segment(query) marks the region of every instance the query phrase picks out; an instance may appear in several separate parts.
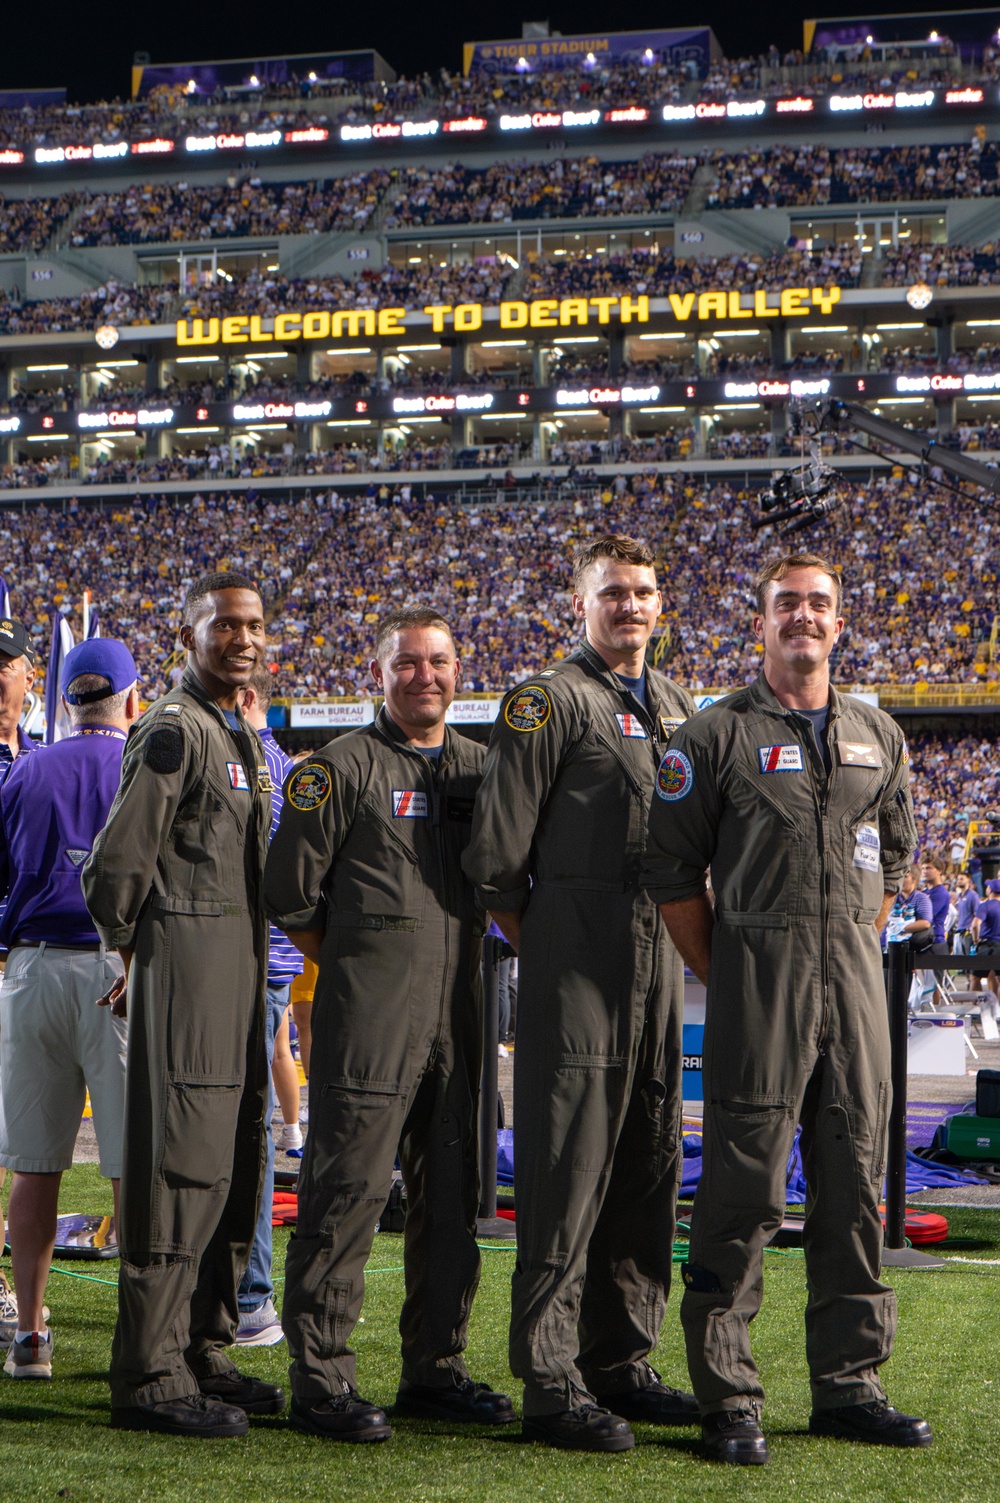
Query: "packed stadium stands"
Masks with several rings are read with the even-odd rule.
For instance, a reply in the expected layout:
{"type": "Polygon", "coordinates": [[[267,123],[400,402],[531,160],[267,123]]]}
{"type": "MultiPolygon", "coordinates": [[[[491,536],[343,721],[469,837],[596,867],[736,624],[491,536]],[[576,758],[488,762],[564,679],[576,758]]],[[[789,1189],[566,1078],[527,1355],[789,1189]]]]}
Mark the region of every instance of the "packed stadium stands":
{"type": "MultiPolygon", "coordinates": [[[[787,434],[783,406],[799,388],[886,402],[885,414],[967,450],[993,453],[999,442],[1000,346],[989,326],[1000,321],[1000,252],[972,201],[995,196],[1000,147],[975,125],[989,105],[973,97],[1000,72],[993,42],[971,59],[943,39],[938,50],[910,55],[847,49],[835,58],[769,51],[698,67],[657,55],[562,70],[424,75],[383,83],[289,77],[285,85],[208,95],[178,87],[141,100],[0,110],[0,146],[28,154],[0,209],[0,493],[84,496],[73,525],[90,528],[91,501],[117,485],[139,496],[114,505],[185,511],[171,486],[287,484],[373,483],[377,535],[379,488],[412,471],[433,487],[440,530],[454,485],[538,495],[560,537],[567,508],[587,507],[620,475],[636,529],[650,513],[671,518],[683,587],[705,605],[676,639],[676,671],[704,685],[735,670],[712,580],[696,576],[711,557],[693,534],[708,514],[719,538],[745,509],[734,488],[800,448],[787,434]],[[387,309],[445,309],[447,324],[391,337],[366,323],[307,345],[298,335],[305,315],[387,309]],[[365,127],[451,120],[470,129],[398,155],[346,152],[365,127]],[[114,159],[99,178],[45,177],[28,157],[79,143],[115,148],[131,141],[150,151],[114,159]],[[181,145],[248,139],[308,137],[309,158],[198,156],[196,181],[183,177],[181,145]],[[602,135],[555,136],[546,150],[520,131],[526,114],[591,126],[606,111],[602,135]],[[226,320],[257,322],[250,344],[182,352],[181,343],[218,341],[226,320]],[[837,133],[868,119],[847,94],[870,89],[880,131],[862,145],[837,133]],[[703,105],[715,125],[650,135],[664,105],[668,123],[703,105]],[[649,301],[638,322],[595,312],[602,299],[649,301]],[[813,319],[798,326],[783,303],[789,289],[804,289],[813,319]],[[942,302],[913,313],[901,298],[917,281],[942,302]],[[121,340],[112,359],[89,342],[107,325],[121,340]],[[285,343],[274,331],[280,314],[299,318],[285,343]],[[519,309],[499,328],[475,312],[519,309]],[[759,135],[779,102],[792,117],[759,135]],[[475,402],[457,417],[456,392],[475,402]],[[826,109],[836,90],[844,118],[826,109]]],[[[970,551],[957,546],[956,581],[920,583],[936,556],[913,532],[961,531],[959,499],[846,470],[844,482],[887,504],[856,545],[915,605],[903,613],[864,597],[866,637],[844,639],[842,669],[888,682],[978,682],[995,603],[970,551]],[[908,540],[897,557],[881,534],[900,529],[908,540]]],[[[825,434],[822,452],[835,460],[866,453],[849,435],[825,434]]],[[[755,541],[738,528],[734,567],[751,569],[755,541]]],[[[510,531],[527,503],[512,496],[497,524],[510,531]]],[[[500,656],[480,674],[493,687],[507,670],[500,656]]],[[[562,640],[531,627],[542,657],[562,640]]],[[[378,568],[375,553],[351,567],[378,568]]]]}

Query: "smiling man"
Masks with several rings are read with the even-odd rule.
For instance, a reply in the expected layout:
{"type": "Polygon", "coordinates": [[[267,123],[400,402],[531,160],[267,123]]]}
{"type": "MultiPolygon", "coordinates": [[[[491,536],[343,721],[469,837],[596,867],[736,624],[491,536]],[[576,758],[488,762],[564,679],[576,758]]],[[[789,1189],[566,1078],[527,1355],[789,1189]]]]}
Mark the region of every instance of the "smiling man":
{"type": "Polygon", "coordinates": [[[797,1123],[807,1190],[804,1242],[807,1281],[806,1342],[812,1389],[811,1434],[884,1445],[923,1446],[932,1442],[927,1423],[889,1408],[878,1372],[892,1350],[896,1319],[895,1296],[879,1277],[883,1233],[879,1212],[890,1096],[889,1036],[878,934],[912,858],[915,836],[904,736],[888,715],[832,688],[828,660],[844,626],[840,571],[816,554],[780,558],[759,575],[753,632],[763,647],[763,671],[753,684],[703,711],[679,731],[662,762],[651,814],[645,884],[683,958],[709,989],[705,1033],[703,1171],[695,1201],[681,1315],[707,1455],[730,1464],[765,1464],[769,1455],[759,1421],[763,1390],[749,1344],[749,1328],[762,1300],[763,1251],[783,1219],[788,1158],[797,1123]],[[709,868],[715,907],[705,892],[709,868]]]}
{"type": "Polygon", "coordinates": [[[470,1310],[479,1280],[477,1106],[482,1054],[481,915],[461,868],[484,757],[482,748],[444,724],[461,672],[451,629],[434,609],[393,611],[380,625],[371,672],[385,702],[372,726],[331,742],[288,776],[279,826],[267,862],[265,896],[272,919],[319,969],[313,1006],[309,1129],[298,1187],[298,1222],[287,1253],[283,1324],[291,1356],[292,1424],[330,1440],[379,1443],[392,1435],[386,1413],[357,1392],[355,1355],[348,1345],[362,1305],[365,1263],[390,1189],[397,1150],[408,1197],[404,1247],[406,1295],[400,1320],[403,1365],[395,1412],[409,1416],[496,1425],[515,1419],[509,1397],[471,1379],[464,1358],[470,1310]]]}
{"type": "Polygon", "coordinates": [[[524,1436],[563,1449],[619,1452],[635,1444],[628,1419],[667,1425],[697,1423],[693,1398],[663,1383],[647,1361],[659,1337],[669,1287],[680,1154],[683,978],[680,960],[639,882],[647,816],[661,759],[675,731],[696,709],[687,692],[647,665],[644,654],[662,608],[653,552],[633,537],[609,535],[597,539],[574,559],[572,609],[585,637],[579,649],[512,691],[503,702],[491,740],[465,868],[507,939],[519,950],[519,996],[514,1083],[518,1257],[512,1283],[511,1367],[524,1381],[524,1436]]]}
{"type": "Polygon", "coordinates": [[[194,583],[185,598],[181,639],[189,660],[180,686],[150,706],[131,731],[124,752],[120,789],[83,872],[84,894],[104,946],[118,949],[126,968],[129,1023],[117,1327],[110,1361],[113,1426],[196,1436],[244,1435],[249,1414],[278,1412],[285,1402],[279,1388],[237,1372],[228,1353],[238,1320],[237,1287],[251,1248],[264,1165],[266,924],[261,891],[270,820],[270,786],[262,745],[238,707],[241,692],[265,652],[263,604],[251,579],[223,571],[194,583]]]}

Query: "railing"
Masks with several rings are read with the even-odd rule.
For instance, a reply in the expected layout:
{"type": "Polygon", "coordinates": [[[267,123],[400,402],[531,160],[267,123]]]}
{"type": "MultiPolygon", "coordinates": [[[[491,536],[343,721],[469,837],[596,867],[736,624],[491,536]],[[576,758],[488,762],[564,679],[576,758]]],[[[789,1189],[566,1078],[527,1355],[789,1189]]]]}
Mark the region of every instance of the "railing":
{"type": "Polygon", "coordinates": [[[873,691],[878,693],[880,707],[889,710],[906,708],[927,709],[950,707],[1000,706],[1000,682],[989,680],[982,684],[931,684],[873,686],[873,691]]]}
{"type": "Polygon", "coordinates": [[[659,669],[664,660],[668,655],[670,649],[672,637],[671,625],[668,623],[658,635],[650,642],[652,661],[654,668],[659,669]]]}

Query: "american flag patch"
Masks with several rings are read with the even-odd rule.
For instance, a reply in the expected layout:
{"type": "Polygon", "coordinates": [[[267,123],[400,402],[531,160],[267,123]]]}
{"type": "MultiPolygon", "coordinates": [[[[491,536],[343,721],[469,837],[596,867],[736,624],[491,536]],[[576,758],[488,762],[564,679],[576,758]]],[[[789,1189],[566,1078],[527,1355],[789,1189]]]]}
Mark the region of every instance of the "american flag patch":
{"type": "Polygon", "coordinates": [[[773,773],[782,771],[803,770],[802,748],[799,744],[758,747],[761,773],[773,773]]]}
{"type": "Polygon", "coordinates": [[[428,800],[426,792],[417,790],[392,790],[392,802],[393,816],[397,818],[423,818],[428,816],[428,800]]]}
{"type": "Polygon", "coordinates": [[[249,791],[249,785],[244,767],[241,762],[227,762],[230,784],[233,789],[243,791],[249,791]]]}
{"type": "Polygon", "coordinates": [[[638,717],[630,713],[616,713],[615,718],[618,723],[622,736],[628,738],[648,739],[646,731],[638,717]]]}

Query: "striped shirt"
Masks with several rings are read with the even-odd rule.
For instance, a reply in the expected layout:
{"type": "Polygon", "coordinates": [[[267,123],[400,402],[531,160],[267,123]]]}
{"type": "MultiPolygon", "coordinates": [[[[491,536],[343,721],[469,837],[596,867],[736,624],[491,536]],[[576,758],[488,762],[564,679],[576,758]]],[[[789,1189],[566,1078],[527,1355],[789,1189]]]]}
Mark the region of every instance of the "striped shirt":
{"type": "MultiPolygon", "coordinates": [[[[269,929],[269,959],[267,980],[269,985],[278,986],[286,985],[303,970],[304,958],[282,931],[271,925],[269,929]]],[[[270,727],[259,730],[272,787],[272,816],[270,834],[272,840],[277,829],[283,802],[282,786],[293,764],[277,744],[270,727]]]]}

